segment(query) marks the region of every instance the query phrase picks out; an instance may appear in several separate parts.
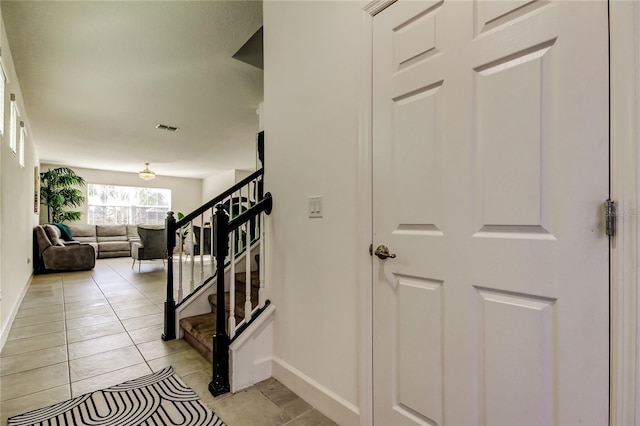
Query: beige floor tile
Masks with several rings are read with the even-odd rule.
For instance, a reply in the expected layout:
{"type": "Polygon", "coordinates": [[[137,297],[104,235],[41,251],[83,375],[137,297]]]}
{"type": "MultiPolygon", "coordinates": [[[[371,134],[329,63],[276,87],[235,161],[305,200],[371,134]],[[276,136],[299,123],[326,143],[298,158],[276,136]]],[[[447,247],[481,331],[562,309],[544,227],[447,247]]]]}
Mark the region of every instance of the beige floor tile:
{"type": "Polygon", "coordinates": [[[122,320],[144,316],[162,312],[157,306],[153,305],[144,306],[128,309],[122,310],[117,312],[117,316],[122,320]]]}
{"type": "Polygon", "coordinates": [[[284,416],[284,413],[271,401],[256,389],[251,389],[239,392],[227,398],[225,398],[207,405],[228,425],[259,426],[278,426],[282,425],[291,419],[284,416]]]}
{"type": "Polygon", "coordinates": [[[59,332],[63,332],[65,328],[64,325],[64,321],[57,321],[46,324],[42,324],[17,328],[12,328],[7,339],[8,341],[26,338],[59,332]]]}
{"type": "Polygon", "coordinates": [[[110,313],[97,314],[76,318],[71,319],[67,319],[66,324],[68,330],[96,325],[119,320],[118,319],[114,312],[108,312],[110,313]]]}
{"type": "Polygon", "coordinates": [[[66,400],[70,398],[70,389],[69,385],[63,385],[24,396],[0,402],[0,424],[7,425],[7,418],[33,410],[55,404],[66,400]]]}
{"type": "Polygon", "coordinates": [[[69,330],[67,332],[67,340],[69,343],[73,343],[119,333],[126,330],[119,321],[112,321],[110,322],[69,330]]]}
{"type": "Polygon", "coordinates": [[[141,292],[132,286],[129,286],[129,288],[115,289],[104,289],[103,292],[107,298],[118,296],[122,296],[137,295],[141,294],[141,292]]]}
{"type": "Polygon", "coordinates": [[[303,414],[312,409],[312,407],[297,395],[275,379],[271,378],[256,385],[256,388],[262,392],[266,396],[275,404],[290,418],[295,418],[303,414]]]}
{"type": "Polygon", "coordinates": [[[337,424],[330,419],[325,416],[317,410],[313,409],[287,423],[286,422],[286,426],[337,426],[337,424]]]}
{"type": "Polygon", "coordinates": [[[126,295],[119,295],[109,296],[108,299],[109,303],[113,304],[132,301],[135,300],[140,300],[147,299],[147,297],[143,294],[138,292],[138,293],[126,295]]]}
{"type": "Polygon", "coordinates": [[[154,325],[158,325],[163,324],[164,320],[164,313],[158,313],[135,318],[126,319],[122,321],[123,326],[129,331],[149,327],[154,325]]]}
{"type": "Polygon", "coordinates": [[[124,332],[106,336],[74,343],[70,343],[68,346],[69,359],[72,360],[97,354],[107,351],[123,348],[129,346],[133,346],[133,343],[128,334],[124,332]]]}
{"type": "Polygon", "coordinates": [[[41,315],[35,316],[31,316],[20,318],[15,319],[12,325],[13,328],[22,328],[22,327],[49,323],[64,320],[64,312],[59,312],[57,313],[52,313],[41,315]]]}
{"type": "Polygon", "coordinates": [[[69,296],[65,297],[65,303],[67,304],[71,303],[80,302],[93,303],[99,301],[106,302],[106,298],[102,295],[78,295],[74,296],[69,296]]]}
{"type": "Polygon", "coordinates": [[[154,340],[136,345],[147,361],[158,358],[189,350],[193,350],[192,346],[184,340],[180,339],[176,339],[165,342],[158,337],[154,340]]]}
{"type": "Polygon", "coordinates": [[[71,383],[72,397],[76,397],[81,395],[128,381],[152,373],[152,372],[146,363],[141,363],[118,370],[109,372],[101,375],[78,381],[71,383]]]}
{"type": "Polygon", "coordinates": [[[206,360],[194,349],[190,349],[182,352],[159,358],[147,361],[153,371],[158,371],[168,366],[172,366],[175,372],[180,376],[191,374],[197,371],[211,368],[211,364],[206,360]]]}
{"type": "Polygon", "coordinates": [[[107,304],[102,304],[98,306],[90,306],[73,310],[65,310],[65,316],[67,320],[84,317],[95,315],[106,314],[113,312],[112,308],[107,304]]]}
{"type": "Polygon", "coordinates": [[[4,376],[34,369],[67,361],[67,350],[66,346],[56,346],[58,347],[49,348],[11,356],[0,358],[0,376],[4,376]]]}
{"type": "Polygon", "coordinates": [[[69,370],[67,362],[57,364],[5,376],[3,376],[0,382],[0,399],[3,401],[23,396],[48,389],[60,386],[69,383],[69,370]]]}
{"type": "Polygon", "coordinates": [[[50,305],[37,308],[25,309],[20,309],[16,315],[16,319],[37,316],[47,315],[48,314],[61,313],[65,310],[63,309],[64,305],[62,304],[53,304],[55,305],[50,305]]]}
{"type": "Polygon", "coordinates": [[[128,302],[114,303],[111,305],[114,311],[117,313],[121,311],[130,309],[134,308],[138,308],[146,306],[153,305],[153,302],[146,298],[144,299],[139,299],[132,301],[128,302]]]}
{"type": "Polygon", "coordinates": [[[135,344],[138,344],[155,340],[160,339],[162,334],[164,330],[162,325],[154,325],[154,326],[128,331],[129,334],[135,344]]]}
{"type": "Polygon", "coordinates": [[[75,311],[75,310],[101,306],[108,305],[108,303],[105,298],[101,300],[87,301],[73,302],[69,302],[65,301],[64,307],[66,312],[75,311]]]}
{"type": "Polygon", "coordinates": [[[232,394],[228,393],[215,397],[209,392],[208,387],[209,383],[211,382],[212,374],[211,368],[207,368],[190,374],[180,376],[183,381],[200,397],[203,403],[209,405],[219,400],[232,396],[232,394]]]}
{"type": "Polygon", "coordinates": [[[7,341],[2,351],[1,357],[4,357],[36,351],[42,349],[50,348],[66,344],[65,332],[59,332],[50,334],[38,336],[36,339],[29,338],[7,341]]]}
{"type": "Polygon", "coordinates": [[[70,375],[72,383],[78,381],[110,372],[144,362],[144,360],[135,346],[131,346],[123,348],[69,361],[70,375]]]}
{"type": "Polygon", "coordinates": [[[54,301],[46,300],[47,299],[28,301],[23,301],[21,305],[21,309],[29,309],[46,307],[52,305],[62,304],[62,298],[61,298],[54,301]]]}

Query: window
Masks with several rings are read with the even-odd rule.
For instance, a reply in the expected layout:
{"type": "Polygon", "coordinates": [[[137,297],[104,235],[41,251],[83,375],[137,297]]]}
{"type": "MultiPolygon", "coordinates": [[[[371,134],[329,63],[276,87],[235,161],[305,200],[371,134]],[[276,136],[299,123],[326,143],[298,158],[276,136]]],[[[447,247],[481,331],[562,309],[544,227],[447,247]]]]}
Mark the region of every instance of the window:
{"type": "Polygon", "coordinates": [[[20,123],[19,151],[19,162],[20,166],[24,167],[25,165],[25,147],[26,131],[24,127],[24,123],[22,120],[20,123]]]}
{"type": "Polygon", "coordinates": [[[9,130],[10,134],[10,146],[11,150],[15,155],[17,152],[17,136],[18,128],[17,130],[18,120],[19,115],[14,94],[11,94],[10,119],[10,126],[9,130]]]}
{"type": "Polygon", "coordinates": [[[2,63],[0,61],[0,134],[5,134],[5,120],[4,115],[5,95],[6,77],[2,63]]]}
{"type": "Polygon", "coordinates": [[[167,213],[171,206],[171,190],[167,189],[134,187],[94,184],[88,184],[88,223],[97,225],[108,224],[164,224],[167,213]]]}

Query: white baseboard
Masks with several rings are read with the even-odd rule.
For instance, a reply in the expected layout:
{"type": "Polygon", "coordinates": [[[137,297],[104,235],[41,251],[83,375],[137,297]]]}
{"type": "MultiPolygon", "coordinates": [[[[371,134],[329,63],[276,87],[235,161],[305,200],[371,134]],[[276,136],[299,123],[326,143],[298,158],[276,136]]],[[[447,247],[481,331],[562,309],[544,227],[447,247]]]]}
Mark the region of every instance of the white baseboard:
{"type": "Polygon", "coordinates": [[[273,377],[275,378],[323,414],[331,419],[339,425],[343,426],[360,425],[360,415],[358,407],[354,405],[319,383],[315,381],[284,361],[274,356],[273,359],[273,377]]]}
{"type": "Polygon", "coordinates": [[[13,323],[20,307],[25,296],[30,286],[33,276],[32,274],[26,284],[23,288],[21,293],[16,303],[11,309],[11,313],[7,321],[3,326],[3,328],[0,334],[0,351],[3,349],[6,342],[13,323]]]}

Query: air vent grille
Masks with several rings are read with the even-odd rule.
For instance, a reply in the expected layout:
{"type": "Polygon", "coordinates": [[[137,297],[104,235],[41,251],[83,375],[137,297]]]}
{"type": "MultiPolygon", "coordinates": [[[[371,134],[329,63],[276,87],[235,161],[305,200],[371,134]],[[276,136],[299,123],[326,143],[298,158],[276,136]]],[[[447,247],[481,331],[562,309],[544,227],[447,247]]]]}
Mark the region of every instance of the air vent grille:
{"type": "Polygon", "coordinates": [[[179,129],[178,127],[161,124],[157,124],[156,127],[157,129],[171,131],[171,132],[175,132],[179,131],[179,129]]]}

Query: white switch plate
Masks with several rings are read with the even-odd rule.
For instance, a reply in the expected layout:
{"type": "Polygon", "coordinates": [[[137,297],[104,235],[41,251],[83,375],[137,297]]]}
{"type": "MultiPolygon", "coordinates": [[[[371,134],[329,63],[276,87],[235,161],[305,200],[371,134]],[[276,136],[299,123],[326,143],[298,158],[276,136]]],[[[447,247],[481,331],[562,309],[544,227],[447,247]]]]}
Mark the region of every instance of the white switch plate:
{"type": "Polygon", "coordinates": [[[322,196],[312,196],[308,198],[308,214],[309,218],[322,218],[322,196]]]}

